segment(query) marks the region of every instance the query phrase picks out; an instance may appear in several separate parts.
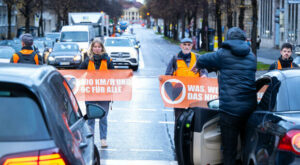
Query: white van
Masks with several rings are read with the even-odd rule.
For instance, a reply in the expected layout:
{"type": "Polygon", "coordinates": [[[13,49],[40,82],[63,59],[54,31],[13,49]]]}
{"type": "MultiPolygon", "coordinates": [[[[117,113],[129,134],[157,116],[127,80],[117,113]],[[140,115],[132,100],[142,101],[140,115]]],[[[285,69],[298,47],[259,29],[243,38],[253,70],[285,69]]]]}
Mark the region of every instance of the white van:
{"type": "Polygon", "coordinates": [[[86,52],[88,49],[90,42],[94,39],[95,35],[95,34],[94,30],[92,26],[84,25],[73,25],[69,26],[63,26],[61,30],[60,41],[61,42],[73,42],[78,44],[80,49],[82,52],[86,52]]]}

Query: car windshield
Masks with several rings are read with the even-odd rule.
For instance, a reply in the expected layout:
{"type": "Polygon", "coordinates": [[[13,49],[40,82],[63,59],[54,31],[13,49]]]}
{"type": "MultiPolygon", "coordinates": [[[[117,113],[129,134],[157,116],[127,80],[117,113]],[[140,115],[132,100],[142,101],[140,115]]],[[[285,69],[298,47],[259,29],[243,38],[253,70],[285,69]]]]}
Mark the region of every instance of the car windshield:
{"type": "Polygon", "coordinates": [[[44,49],[44,47],[45,47],[43,42],[34,42],[34,45],[39,49],[44,49]]]}
{"type": "Polygon", "coordinates": [[[5,49],[7,48],[4,49],[0,48],[0,58],[9,59],[10,59],[15,52],[13,49],[5,49]]]}
{"type": "Polygon", "coordinates": [[[107,39],[105,43],[105,46],[120,47],[128,47],[132,46],[132,44],[130,40],[128,39],[107,39]]]}
{"type": "Polygon", "coordinates": [[[47,38],[51,38],[49,39],[56,40],[54,39],[59,38],[60,34],[61,33],[49,33],[44,36],[47,38]]]}
{"type": "Polygon", "coordinates": [[[0,109],[0,141],[23,141],[42,140],[46,140],[50,139],[50,137],[40,108],[28,90],[21,89],[21,87],[16,87],[16,85],[12,88],[11,86],[7,86],[7,84],[2,84],[0,90],[0,100],[1,104],[0,109]]]}
{"type": "Polygon", "coordinates": [[[54,51],[78,51],[79,49],[78,45],[74,44],[55,44],[53,50],[54,51]]]}
{"type": "Polygon", "coordinates": [[[61,35],[61,41],[64,42],[86,42],[90,41],[88,39],[88,32],[83,32],[79,31],[75,32],[74,31],[70,32],[62,32],[61,35]]]}
{"type": "MultiPolygon", "coordinates": [[[[282,86],[284,86],[286,87],[285,92],[288,94],[284,95],[281,95],[281,97],[287,97],[287,101],[288,99],[289,106],[281,106],[277,107],[278,111],[282,111],[289,107],[289,110],[292,111],[300,111],[300,102],[297,100],[300,100],[300,91],[298,85],[299,87],[300,81],[300,77],[292,77],[294,78],[290,78],[283,82],[282,81],[282,86]]],[[[279,90],[279,94],[280,96],[280,92],[279,90]]],[[[276,98],[279,99],[281,98],[276,98]]]]}
{"type": "Polygon", "coordinates": [[[298,56],[292,61],[295,63],[299,65],[300,63],[300,56],[298,56]]]}

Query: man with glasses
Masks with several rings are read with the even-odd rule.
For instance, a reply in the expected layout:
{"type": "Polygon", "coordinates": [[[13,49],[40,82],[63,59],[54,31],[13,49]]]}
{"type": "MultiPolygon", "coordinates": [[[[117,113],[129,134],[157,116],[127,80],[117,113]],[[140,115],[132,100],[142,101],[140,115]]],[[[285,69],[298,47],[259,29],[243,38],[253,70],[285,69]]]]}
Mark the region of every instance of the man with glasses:
{"type": "MultiPolygon", "coordinates": [[[[204,69],[200,70],[196,73],[195,73],[191,71],[192,67],[196,64],[198,57],[195,53],[191,52],[193,46],[192,41],[190,38],[185,38],[181,40],[181,42],[180,46],[181,50],[177,55],[173,56],[173,57],[169,63],[166,70],[165,75],[181,76],[196,77],[207,77],[207,71],[204,69]]],[[[175,118],[175,126],[176,124],[176,120],[185,109],[181,108],[174,108],[175,118]]]]}

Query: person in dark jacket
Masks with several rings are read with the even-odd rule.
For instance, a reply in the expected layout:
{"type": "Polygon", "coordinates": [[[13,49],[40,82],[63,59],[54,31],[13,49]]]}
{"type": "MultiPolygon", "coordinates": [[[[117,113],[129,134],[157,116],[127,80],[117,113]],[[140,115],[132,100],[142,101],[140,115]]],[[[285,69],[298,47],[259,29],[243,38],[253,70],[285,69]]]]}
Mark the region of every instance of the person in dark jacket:
{"type": "Polygon", "coordinates": [[[42,65],[43,63],[42,57],[35,51],[34,51],[32,47],[33,43],[33,38],[31,34],[27,33],[20,35],[20,38],[22,46],[22,50],[14,54],[13,55],[10,60],[10,63],[24,63],[31,64],[42,65]]]}
{"type": "MultiPolygon", "coordinates": [[[[111,59],[110,58],[107,54],[105,49],[104,46],[100,40],[96,39],[91,43],[91,44],[88,51],[88,58],[86,58],[84,62],[79,66],[79,69],[96,70],[103,70],[114,69],[114,66],[111,59]]],[[[101,119],[99,124],[100,130],[101,147],[103,147],[104,148],[108,146],[106,141],[107,137],[107,117],[109,110],[110,105],[111,101],[89,101],[85,104],[91,103],[96,104],[100,106],[106,111],[106,116],[101,119]]],[[[94,120],[89,120],[89,125],[94,129],[95,124],[95,120],[93,119],[94,120]]]]}
{"type": "Polygon", "coordinates": [[[280,70],[284,68],[294,68],[299,66],[293,62],[293,58],[291,57],[292,53],[292,45],[289,43],[284,43],[281,48],[280,55],[281,53],[281,55],[276,62],[275,62],[269,67],[269,71],[276,69],[280,70]]]}
{"type": "Polygon", "coordinates": [[[226,41],[223,42],[222,47],[215,52],[202,55],[198,59],[196,64],[191,71],[197,72],[200,69],[206,68],[210,71],[218,71],[219,98],[221,137],[223,153],[223,161],[224,165],[234,165],[237,153],[237,149],[238,135],[243,132],[247,120],[247,116],[251,114],[255,110],[257,102],[255,81],[256,65],[256,58],[245,41],[246,39],[246,35],[244,31],[237,27],[233,27],[228,30],[226,38],[226,41]]]}

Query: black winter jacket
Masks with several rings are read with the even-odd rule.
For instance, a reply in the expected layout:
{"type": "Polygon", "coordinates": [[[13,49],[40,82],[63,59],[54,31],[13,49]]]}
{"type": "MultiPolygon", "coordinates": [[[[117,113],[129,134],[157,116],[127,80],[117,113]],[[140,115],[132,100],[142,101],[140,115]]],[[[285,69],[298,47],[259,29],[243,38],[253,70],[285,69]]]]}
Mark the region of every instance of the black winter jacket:
{"type": "Polygon", "coordinates": [[[230,28],[227,34],[227,40],[223,42],[222,47],[217,52],[205,54],[199,57],[197,61],[197,68],[205,68],[211,71],[213,70],[218,71],[219,97],[220,105],[220,110],[231,115],[236,116],[245,117],[251,113],[256,107],[257,102],[256,91],[255,79],[256,65],[256,59],[254,54],[250,51],[250,47],[246,44],[245,39],[246,37],[243,31],[238,28],[230,28]]]}
{"type": "MultiPolygon", "coordinates": [[[[106,59],[107,61],[107,68],[110,69],[114,69],[114,66],[110,59],[110,58],[106,53],[100,56],[94,55],[94,62],[96,70],[99,69],[100,65],[101,65],[101,61],[102,59],[106,59]]],[[[89,60],[91,59],[87,58],[86,58],[82,64],[81,62],[81,66],[80,64],[79,69],[86,69],[88,68],[89,60]]]]}

